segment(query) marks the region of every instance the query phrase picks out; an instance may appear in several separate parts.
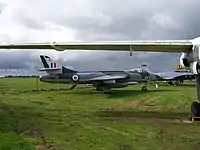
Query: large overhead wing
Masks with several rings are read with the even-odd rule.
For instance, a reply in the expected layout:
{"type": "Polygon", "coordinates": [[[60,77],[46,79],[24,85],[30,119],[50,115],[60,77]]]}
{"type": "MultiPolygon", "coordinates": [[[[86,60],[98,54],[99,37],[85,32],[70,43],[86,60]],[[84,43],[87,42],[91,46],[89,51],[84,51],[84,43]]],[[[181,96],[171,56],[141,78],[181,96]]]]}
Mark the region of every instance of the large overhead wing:
{"type": "Polygon", "coordinates": [[[125,51],[143,51],[164,52],[188,52],[192,50],[192,46],[193,46],[192,42],[189,40],[145,40],[141,41],[137,40],[138,41],[121,41],[91,42],[75,42],[59,43],[53,42],[55,43],[29,43],[7,44],[1,45],[0,43],[0,49],[54,49],[58,51],[69,50],[104,50],[125,51]]]}

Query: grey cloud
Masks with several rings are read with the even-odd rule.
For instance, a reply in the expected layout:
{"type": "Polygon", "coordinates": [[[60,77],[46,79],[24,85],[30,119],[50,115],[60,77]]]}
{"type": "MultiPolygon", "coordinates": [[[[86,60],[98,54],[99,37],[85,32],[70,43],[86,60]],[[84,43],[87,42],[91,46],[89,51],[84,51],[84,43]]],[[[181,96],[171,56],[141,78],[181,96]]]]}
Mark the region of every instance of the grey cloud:
{"type": "Polygon", "coordinates": [[[32,63],[29,61],[31,61],[29,56],[28,53],[29,53],[28,51],[26,52],[5,51],[1,51],[0,56],[1,57],[0,62],[0,69],[25,69],[29,68],[29,65],[27,64],[32,63]]]}
{"type": "Polygon", "coordinates": [[[38,20],[35,19],[34,21],[33,19],[29,18],[29,16],[25,16],[27,17],[19,18],[19,22],[20,21],[25,23],[23,24],[29,28],[36,29],[44,30],[45,29],[45,25],[40,22],[42,21],[38,20]]]}
{"type": "Polygon", "coordinates": [[[81,23],[74,22],[77,20],[72,21],[68,20],[68,24],[72,27],[77,29],[78,30],[77,34],[78,38],[82,39],[95,40],[93,39],[100,40],[125,40],[136,39],[136,36],[141,34],[141,30],[142,31],[146,29],[148,25],[148,21],[147,19],[142,17],[143,16],[138,16],[133,18],[132,16],[124,16],[123,18],[113,17],[112,19],[113,21],[107,25],[105,26],[99,26],[97,23],[93,25],[88,18],[77,18],[81,23]],[[135,39],[134,37],[135,35],[135,39]]]}
{"type": "Polygon", "coordinates": [[[59,23],[63,24],[77,30],[77,37],[81,39],[88,40],[94,40],[94,38],[97,40],[107,39],[107,35],[113,35],[108,37],[111,39],[117,40],[150,39],[174,39],[189,38],[193,38],[199,35],[199,30],[198,28],[200,24],[199,19],[199,7],[200,1],[197,0],[185,1],[184,2],[180,0],[172,2],[173,1],[159,1],[155,0],[150,2],[151,1],[142,1],[137,4],[136,1],[124,1],[123,4],[115,2],[111,0],[107,3],[99,2],[92,2],[94,9],[95,7],[94,15],[90,16],[82,14],[81,15],[63,16],[59,23]],[[139,5],[139,8],[136,6],[139,5]],[[101,23],[106,22],[108,23],[101,23]]]}
{"type": "Polygon", "coordinates": [[[45,25],[43,21],[40,18],[40,16],[34,17],[34,14],[28,13],[24,10],[22,9],[16,9],[16,11],[13,15],[13,19],[17,22],[23,24],[25,27],[36,30],[43,30],[45,29],[45,25]]]}
{"type": "Polygon", "coordinates": [[[2,13],[6,6],[4,3],[0,2],[0,15],[2,13]]]}

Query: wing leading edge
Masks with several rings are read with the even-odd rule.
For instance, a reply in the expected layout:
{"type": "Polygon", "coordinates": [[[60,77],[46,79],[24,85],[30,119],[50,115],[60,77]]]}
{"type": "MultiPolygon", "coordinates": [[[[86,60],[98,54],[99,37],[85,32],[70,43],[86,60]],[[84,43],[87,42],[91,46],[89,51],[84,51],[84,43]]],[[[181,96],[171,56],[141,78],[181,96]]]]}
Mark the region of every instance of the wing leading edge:
{"type": "Polygon", "coordinates": [[[192,42],[189,40],[159,40],[155,41],[149,40],[146,40],[142,41],[125,41],[97,42],[77,42],[57,43],[34,43],[10,44],[0,45],[0,49],[54,49],[58,51],[71,50],[105,50],[124,51],[131,51],[129,50],[138,51],[142,51],[163,52],[188,52],[192,50],[192,46],[193,46],[192,42]]]}

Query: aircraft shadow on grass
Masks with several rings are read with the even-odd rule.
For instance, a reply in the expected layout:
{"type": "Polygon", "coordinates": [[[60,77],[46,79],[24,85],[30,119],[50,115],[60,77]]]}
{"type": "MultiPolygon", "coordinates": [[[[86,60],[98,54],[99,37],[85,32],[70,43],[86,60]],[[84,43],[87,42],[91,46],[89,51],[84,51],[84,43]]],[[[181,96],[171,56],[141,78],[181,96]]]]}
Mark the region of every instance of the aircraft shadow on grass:
{"type": "Polygon", "coordinates": [[[113,90],[111,95],[110,93],[108,96],[108,98],[114,98],[129,97],[134,96],[145,95],[143,94],[147,95],[152,93],[156,93],[159,92],[157,93],[164,92],[173,92],[178,91],[173,89],[157,90],[158,89],[154,90],[143,91],[139,90],[113,90]]]}
{"type": "Polygon", "coordinates": [[[160,112],[162,111],[149,111],[133,109],[131,110],[126,110],[122,111],[114,110],[106,110],[96,111],[96,112],[92,114],[99,117],[117,118],[133,118],[148,119],[152,118],[163,119],[171,119],[184,118],[188,116],[190,114],[187,112],[180,112],[166,111],[160,112]]]}
{"type": "Polygon", "coordinates": [[[100,91],[90,90],[79,90],[73,93],[75,94],[86,95],[91,94],[95,95],[96,94],[100,94],[108,96],[106,97],[109,98],[116,98],[133,97],[146,94],[154,93],[169,92],[175,92],[179,90],[173,89],[167,89],[159,90],[161,89],[151,90],[146,91],[136,90],[128,90],[130,89],[124,90],[118,90],[114,89],[116,90],[112,90],[111,94],[104,94],[104,93],[100,91]]]}
{"type": "Polygon", "coordinates": [[[197,85],[195,84],[183,84],[178,86],[182,87],[193,87],[197,85]]]}
{"type": "Polygon", "coordinates": [[[159,83],[158,86],[160,87],[164,86],[162,87],[170,87],[168,86],[175,87],[192,87],[197,85],[195,84],[181,84],[177,86],[169,85],[170,84],[159,83]]]}

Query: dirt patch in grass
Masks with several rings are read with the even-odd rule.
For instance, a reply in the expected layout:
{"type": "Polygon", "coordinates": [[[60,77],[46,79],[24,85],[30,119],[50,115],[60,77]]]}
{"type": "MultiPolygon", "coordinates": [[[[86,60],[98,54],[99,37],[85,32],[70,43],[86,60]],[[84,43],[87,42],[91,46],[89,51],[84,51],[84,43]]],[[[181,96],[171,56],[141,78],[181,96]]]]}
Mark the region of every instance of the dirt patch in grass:
{"type": "Polygon", "coordinates": [[[102,119],[120,121],[128,122],[132,122],[149,124],[157,124],[155,125],[163,124],[163,125],[167,123],[180,124],[181,122],[180,118],[183,118],[189,115],[186,113],[176,112],[168,111],[162,112],[158,111],[154,111],[138,110],[139,109],[123,111],[124,110],[118,110],[110,109],[102,111],[104,110],[94,112],[93,115],[98,116],[96,117],[101,117],[102,119]]]}
{"type": "Polygon", "coordinates": [[[41,129],[38,128],[33,126],[28,127],[24,132],[26,133],[24,133],[26,137],[31,138],[35,138],[40,139],[41,142],[36,146],[36,150],[58,150],[58,149],[55,144],[54,141],[44,137],[44,136],[41,129]]]}
{"type": "Polygon", "coordinates": [[[42,106],[46,105],[44,106],[49,105],[49,103],[40,101],[32,101],[32,103],[39,104],[40,105],[44,105],[42,106]]]}

